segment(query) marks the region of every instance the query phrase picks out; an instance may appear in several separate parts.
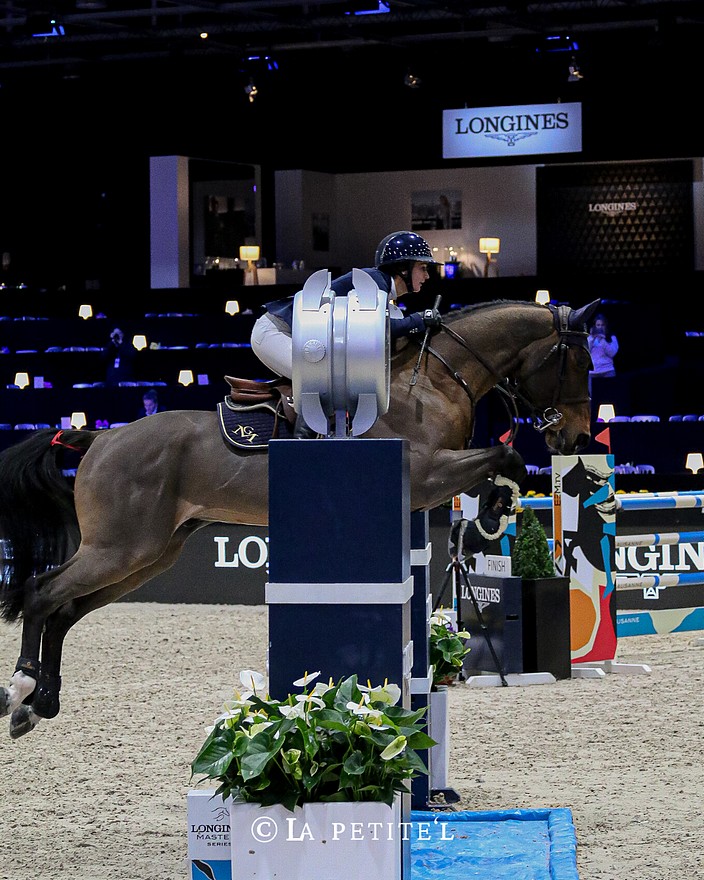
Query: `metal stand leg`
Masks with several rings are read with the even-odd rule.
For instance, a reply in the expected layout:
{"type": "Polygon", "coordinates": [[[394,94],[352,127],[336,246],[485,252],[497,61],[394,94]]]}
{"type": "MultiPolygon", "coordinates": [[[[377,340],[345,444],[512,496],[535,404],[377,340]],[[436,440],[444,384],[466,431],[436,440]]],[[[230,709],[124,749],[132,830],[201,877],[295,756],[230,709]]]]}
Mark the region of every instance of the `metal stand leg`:
{"type": "MultiPolygon", "coordinates": [[[[478,623],[496,667],[502,686],[507,687],[508,683],[505,677],[502,667],[491,640],[488,629],[485,623],[478,603],[470,583],[466,567],[457,557],[453,561],[453,567],[456,574],[460,573],[465,584],[476,615],[478,623]]],[[[460,621],[458,617],[458,628],[460,621]]]]}

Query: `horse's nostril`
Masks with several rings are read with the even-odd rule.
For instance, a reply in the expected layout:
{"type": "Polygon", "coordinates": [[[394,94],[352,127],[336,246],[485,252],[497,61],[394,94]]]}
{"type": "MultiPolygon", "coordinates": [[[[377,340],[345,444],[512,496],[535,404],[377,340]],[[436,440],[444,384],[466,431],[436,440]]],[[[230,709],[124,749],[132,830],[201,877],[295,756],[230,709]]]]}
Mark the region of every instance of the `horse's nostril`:
{"type": "Polygon", "coordinates": [[[587,447],[590,441],[591,437],[589,433],[580,433],[577,437],[575,443],[575,451],[579,452],[587,447]]]}

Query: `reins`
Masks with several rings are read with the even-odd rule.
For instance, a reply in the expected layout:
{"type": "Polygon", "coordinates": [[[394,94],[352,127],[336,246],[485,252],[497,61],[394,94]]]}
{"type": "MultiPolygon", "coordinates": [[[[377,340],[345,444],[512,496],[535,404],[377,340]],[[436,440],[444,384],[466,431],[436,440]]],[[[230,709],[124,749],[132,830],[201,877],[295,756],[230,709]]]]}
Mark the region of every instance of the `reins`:
{"type": "MultiPolygon", "coordinates": [[[[529,375],[535,375],[554,354],[558,354],[558,379],[553,395],[552,405],[541,412],[519,388],[507,378],[501,376],[491,364],[481,355],[461,336],[450,327],[443,323],[439,329],[447,334],[473,356],[479,363],[496,381],[494,387],[500,394],[500,398],[506,408],[511,424],[509,436],[504,442],[508,444],[512,443],[518,431],[519,402],[531,413],[533,427],[542,434],[552,425],[558,424],[564,415],[558,409],[558,404],[586,402],[587,398],[560,400],[560,393],[565,377],[567,363],[566,358],[570,347],[577,345],[588,350],[587,333],[570,328],[569,319],[572,309],[568,306],[549,306],[558,336],[557,340],[529,375]]],[[[475,395],[464,377],[432,346],[424,342],[423,349],[443,364],[453,378],[462,388],[469,398],[473,406],[477,405],[475,395]]]]}

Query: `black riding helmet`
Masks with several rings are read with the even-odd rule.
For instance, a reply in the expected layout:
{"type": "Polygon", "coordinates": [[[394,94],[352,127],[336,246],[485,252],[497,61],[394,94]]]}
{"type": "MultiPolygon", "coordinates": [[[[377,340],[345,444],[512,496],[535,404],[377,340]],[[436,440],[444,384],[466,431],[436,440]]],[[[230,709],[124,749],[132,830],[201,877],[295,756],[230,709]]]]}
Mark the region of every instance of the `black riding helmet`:
{"type": "Polygon", "coordinates": [[[428,242],[418,234],[410,231],[397,231],[384,237],[378,245],[375,254],[374,264],[376,268],[388,275],[400,274],[409,285],[412,270],[412,266],[414,262],[442,265],[441,261],[434,259],[428,242]]]}
{"type": "Polygon", "coordinates": [[[393,232],[382,239],[377,246],[374,262],[375,268],[380,269],[390,263],[436,263],[440,265],[439,260],[434,260],[428,242],[416,232],[402,232],[393,232]]]}

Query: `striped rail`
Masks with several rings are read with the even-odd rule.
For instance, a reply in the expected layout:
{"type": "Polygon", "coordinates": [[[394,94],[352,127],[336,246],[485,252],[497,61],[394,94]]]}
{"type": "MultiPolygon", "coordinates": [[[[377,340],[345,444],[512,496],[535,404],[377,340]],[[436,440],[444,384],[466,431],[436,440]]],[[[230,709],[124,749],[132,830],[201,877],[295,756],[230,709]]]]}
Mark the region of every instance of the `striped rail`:
{"type": "MultiPolygon", "coordinates": [[[[694,608],[630,612],[626,611],[617,612],[617,631],[619,637],[667,632],[687,631],[704,628],[704,608],[694,608]]],[[[704,493],[700,489],[678,492],[624,493],[614,495],[616,511],[698,508],[704,508],[704,493]]],[[[661,574],[613,577],[616,588],[644,590],[693,585],[698,586],[704,584],[704,571],[675,574],[661,574]]],[[[615,537],[615,548],[642,547],[678,544],[682,542],[694,543],[704,541],[704,531],[619,535],[615,537]]],[[[519,499],[519,508],[552,509],[553,497],[525,496],[519,499]]],[[[551,551],[555,542],[548,540],[551,551]]]]}

